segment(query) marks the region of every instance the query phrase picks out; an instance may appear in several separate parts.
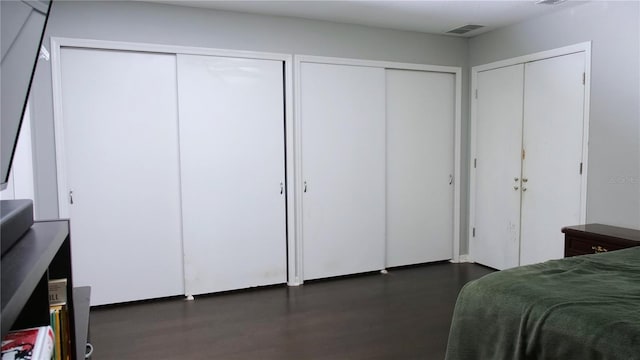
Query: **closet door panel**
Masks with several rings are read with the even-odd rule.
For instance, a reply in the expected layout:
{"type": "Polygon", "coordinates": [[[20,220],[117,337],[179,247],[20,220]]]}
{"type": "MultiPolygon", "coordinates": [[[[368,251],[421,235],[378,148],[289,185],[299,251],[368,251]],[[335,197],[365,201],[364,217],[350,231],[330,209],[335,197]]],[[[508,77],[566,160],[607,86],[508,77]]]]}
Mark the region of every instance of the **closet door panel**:
{"type": "Polygon", "coordinates": [[[476,154],[477,158],[476,177],[475,221],[476,235],[471,239],[470,250],[475,262],[498,269],[505,269],[519,265],[520,219],[520,195],[523,89],[524,66],[521,64],[478,73],[477,83],[478,95],[476,114],[476,154]]]}
{"type": "Polygon", "coordinates": [[[453,246],[453,190],[452,179],[454,168],[455,75],[451,74],[419,71],[397,70],[386,70],[387,118],[387,243],[386,266],[390,267],[451,259],[453,246]]]}
{"type": "Polygon", "coordinates": [[[525,158],[523,162],[523,185],[522,206],[521,265],[563,257],[564,246],[563,235],[560,231],[562,227],[580,222],[581,181],[580,166],[582,159],[584,92],[583,75],[585,67],[584,52],[527,63],[525,69],[523,147],[525,151],[525,158]]]}
{"type": "Polygon", "coordinates": [[[286,255],[284,165],[284,109],[282,61],[228,58],[207,56],[178,55],[178,79],[181,179],[182,183],[185,293],[192,295],[286,282],[286,255]]]}
{"type": "Polygon", "coordinates": [[[306,190],[303,194],[303,255],[305,280],[384,269],[385,254],[385,69],[377,68],[309,63],[301,63],[301,97],[302,165],[306,190]]]}
{"type": "Polygon", "coordinates": [[[72,201],[69,206],[72,244],[74,286],[92,286],[91,305],[99,305],[183,294],[177,114],[176,73],[175,55],[71,48],[61,48],[62,99],[66,169],[70,196],[59,201],[72,201]]]}

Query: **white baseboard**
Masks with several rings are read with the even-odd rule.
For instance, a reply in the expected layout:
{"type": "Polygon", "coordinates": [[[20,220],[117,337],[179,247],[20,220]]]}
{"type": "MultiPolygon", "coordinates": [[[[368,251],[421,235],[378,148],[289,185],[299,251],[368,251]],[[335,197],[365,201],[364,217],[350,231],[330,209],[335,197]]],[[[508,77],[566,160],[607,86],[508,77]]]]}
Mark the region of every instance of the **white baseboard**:
{"type": "Polygon", "coordinates": [[[459,255],[458,260],[456,261],[451,260],[452,263],[472,263],[474,262],[467,253],[463,255],[459,255]]]}

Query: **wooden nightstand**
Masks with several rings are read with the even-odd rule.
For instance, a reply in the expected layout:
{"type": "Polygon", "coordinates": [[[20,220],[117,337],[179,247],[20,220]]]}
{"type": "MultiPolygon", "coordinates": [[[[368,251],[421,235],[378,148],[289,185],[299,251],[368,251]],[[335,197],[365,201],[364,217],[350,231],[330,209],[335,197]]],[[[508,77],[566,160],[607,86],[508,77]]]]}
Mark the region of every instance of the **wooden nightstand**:
{"type": "Polygon", "coordinates": [[[564,227],[562,231],[565,235],[565,257],[597,253],[611,251],[636,246],[640,246],[640,230],[637,230],[600,224],[587,224],[564,227]]]}

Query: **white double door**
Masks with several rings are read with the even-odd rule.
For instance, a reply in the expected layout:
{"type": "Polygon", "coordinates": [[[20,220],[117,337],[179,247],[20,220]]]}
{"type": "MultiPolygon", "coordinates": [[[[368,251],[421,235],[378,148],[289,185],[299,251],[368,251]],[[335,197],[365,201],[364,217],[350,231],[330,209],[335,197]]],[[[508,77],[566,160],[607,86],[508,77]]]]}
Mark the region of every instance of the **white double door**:
{"type": "Polygon", "coordinates": [[[585,55],[581,52],[573,54],[479,72],[477,80],[476,151],[475,222],[475,236],[470,240],[471,255],[476,262],[498,269],[504,269],[563,257],[564,244],[561,231],[563,226],[579,223],[581,210],[583,127],[585,55]]]}
{"type": "Polygon", "coordinates": [[[454,82],[452,74],[394,70],[374,67],[302,62],[301,66],[300,119],[302,136],[303,276],[307,280],[383,269],[389,266],[398,266],[452,258],[453,173],[454,82]]]}
{"type": "Polygon", "coordinates": [[[286,258],[284,166],[284,113],[282,61],[277,61],[73,48],[61,48],[61,78],[62,130],[58,135],[64,154],[60,196],[62,216],[71,218],[74,284],[92,286],[92,304],[96,305],[184,294],[195,294],[286,282],[286,258]]]}

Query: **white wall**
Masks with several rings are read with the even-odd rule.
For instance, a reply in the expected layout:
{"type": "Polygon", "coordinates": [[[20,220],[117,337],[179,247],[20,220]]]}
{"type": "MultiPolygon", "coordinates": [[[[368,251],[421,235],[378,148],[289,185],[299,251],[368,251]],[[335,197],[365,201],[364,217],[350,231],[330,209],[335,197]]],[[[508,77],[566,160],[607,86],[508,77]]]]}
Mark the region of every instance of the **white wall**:
{"type": "Polygon", "coordinates": [[[34,179],[33,168],[32,145],[32,125],[30,113],[31,106],[28,102],[24,115],[19,134],[9,178],[5,190],[0,191],[0,199],[4,200],[21,199],[34,199],[34,179]]]}
{"type": "MultiPolygon", "coordinates": [[[[105,1],[73,2],[58,1],[54,4],[44,44],[49,44],[50,36],[153,43],[272,52],[370,59],[452,66],[467,68],[468,48],[466,39],[453,37],[300,19],[246,14],[145,3],[105,1]]],[[[41,218],[52,218],[58,215],[53,121],[52,116],[51,77],[50,64],[42,61],[38,67],[35,87],[33,91],[35,126],[34,130],[37,179],[36,184],[37,212],[41,218]]],[[[465,70],[463,94],[463,139],[467,139],[468,107],[467,74],[465,70]]],[[[114,192],[121,186],[127,186],[123,174],[113,174],[114,192]]],[[[462,213],[462,239],[466,239],[466,209],[462,213]]],[[[464,148],[462,162],[466,163],[468,150],[464,148]]],[[[466,181],[462,185],[463,190],[468,188],[466,181]]],[[[466,192],[461,196],[466,203],[466,192]]],[[[466,253],[466,244],[461,245],[466,253]]],[[[468,178],[464,173],[462,179],[468,178]]]]}
{"type": "Polygon", "coordinates": [[[630,227],[640,228],[640,25],[640,2],[595,1],[589,3],[493,31],[471,39],[469,43],[470,58],[469,65],[474,66],[586,41],[592,41],[591,92],[588,184],[587,193],[587,221],[630,227]]]}

